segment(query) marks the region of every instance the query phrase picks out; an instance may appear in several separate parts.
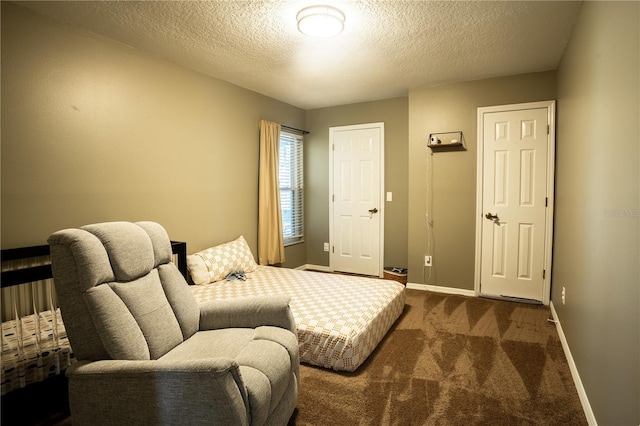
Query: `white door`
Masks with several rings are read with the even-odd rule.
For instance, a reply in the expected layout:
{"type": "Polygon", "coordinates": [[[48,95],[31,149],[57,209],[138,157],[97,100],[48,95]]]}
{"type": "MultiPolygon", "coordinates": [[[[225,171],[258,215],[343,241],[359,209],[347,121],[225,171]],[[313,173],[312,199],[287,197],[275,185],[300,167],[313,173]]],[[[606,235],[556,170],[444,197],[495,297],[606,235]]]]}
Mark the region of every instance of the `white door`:
{"type": "Polygon", "coordinates": [[[481,119],[482,139],[480,146],[482,157],[481,205],[480,248],[480,295],[525,299],[548,303],[547,272],[550,247],[547,240],[548,230],[549,177],[551,152],[550,116],[548,107],[499,111],[483,111],[481,119]]]}
{"type": "Polygon", "coordinates": [[[382,122],[364,125],[334,127],[330,128],[330,264],[331,270],[369,275],[382,276],[382,244],[383,228],[382,196],[384,175],[383,168],[384,126],[382,122]]]}

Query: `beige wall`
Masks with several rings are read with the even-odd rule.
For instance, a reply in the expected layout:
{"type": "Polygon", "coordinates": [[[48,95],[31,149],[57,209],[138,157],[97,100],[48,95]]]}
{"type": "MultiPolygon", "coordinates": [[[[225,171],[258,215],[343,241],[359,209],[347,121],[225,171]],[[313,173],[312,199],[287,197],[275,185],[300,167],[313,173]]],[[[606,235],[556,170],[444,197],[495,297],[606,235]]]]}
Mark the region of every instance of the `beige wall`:
{"type": "Polygon", "coordinates": [[[548,100],[555,99],[555,72],[543,72],[411,90],[409,97],[409,167],[408,244],[409,282],[470,290],[474,288],[475,242],[477,111],[478,107],[548,100]],[[433,152],[426,147],[430,133],[462,130],[467,150],[450,152],[433,152]],[[433,267],[423,268],[425,255],[433,255],[433,267]]]}
{"type": "Polygon", "coordinates": [[[639,226],[640,66],[640,2],[585,2],[558,71],[558,114],[554,257],[552,281],[552,298],[596,420],[601,425],[640,425],[640,375],[639,226]],[[566,288],[566,305],[561,302],[562,286],[566,288]]]}
{"type": "Polygon", "coordinates": [[[325,266],[329,266],[329,254],[323,251],[323,242],[329,242],[329,127],[384,122],[385,127],[385,191],[393,192],[393,201],[384,203],[385,213],[385,233],[384,266],[407,267],[407,211],[408,189],[407,184],[408,110],[407,97],[311,110],[306,111],[306,129],[310,131],[305,140],[305,174],[307,263],[325,266]]]}
{"type": "MultiPolygon", "coordinates": [[[[2,248],[44,244],[50,233],[61,228],[112,220],[154,220],[164,225],[173,239],[187,241],[190,253],[244,234],[254,252],[257,246],[258,120],[267,119],[300,128],[304,126],[304,111],[286,104],[92,35],[70,29],[13,4],[2,2],[2,175],[2,248]]],[[[287,250],[290,259],[285,266],[303,264],[306,253],[303,243],[287,250]]]]}

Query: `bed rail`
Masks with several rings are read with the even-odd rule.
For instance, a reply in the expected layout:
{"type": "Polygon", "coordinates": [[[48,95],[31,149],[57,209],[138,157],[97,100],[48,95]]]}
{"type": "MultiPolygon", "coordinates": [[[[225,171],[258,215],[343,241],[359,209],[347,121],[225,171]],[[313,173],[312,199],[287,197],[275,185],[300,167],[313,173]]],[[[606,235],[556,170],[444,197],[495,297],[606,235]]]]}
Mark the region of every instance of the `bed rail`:
{"type": "MultiPolygon", "coordinates": [[[[43,280],[52,278],[52,272],[50,262],[49,264],[28,267],[11,270],[2,270],[0,284],[1,288],[43,280]]],[[[47,245],[34,246],[2,250],[0,257],[2,262],[36,258],[50,255],[50,247],[47,245]]],[[[173,255],[177,256],[177,264],[178,268],[184,277],[187,278],[186,247],[186,242],[171,241],[173,255]]]]}

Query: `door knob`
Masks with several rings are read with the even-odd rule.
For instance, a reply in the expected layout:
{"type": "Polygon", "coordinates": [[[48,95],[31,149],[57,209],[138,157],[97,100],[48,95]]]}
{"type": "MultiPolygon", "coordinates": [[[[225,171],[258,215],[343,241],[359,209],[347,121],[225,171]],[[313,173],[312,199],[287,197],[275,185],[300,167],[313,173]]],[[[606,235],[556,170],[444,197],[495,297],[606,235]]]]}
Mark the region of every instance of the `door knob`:
{"type": "Polygon", "coordinates": [[[374,214],[378,212],[378,209],[377,208],[373,208],[373,209],[368,210],[369,213],[374,214]]]}
{"type": "Polygon", "coordinates": [[[497,214],[495,215],[494,215],[490,213],[486,213],[485,217],[490,220],[497,221],[499,221],[499,218],[497,214]]]}

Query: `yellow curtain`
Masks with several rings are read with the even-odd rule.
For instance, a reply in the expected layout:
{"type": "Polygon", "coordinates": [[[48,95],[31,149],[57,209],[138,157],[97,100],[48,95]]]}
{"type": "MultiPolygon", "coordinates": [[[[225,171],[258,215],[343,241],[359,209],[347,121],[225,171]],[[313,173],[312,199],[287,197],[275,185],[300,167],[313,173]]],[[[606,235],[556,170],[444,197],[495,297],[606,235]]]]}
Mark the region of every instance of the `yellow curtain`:
{"type": "Polygon", "coordinates": [[[280,124],[262,120],[259,122],[260,138],[259,185],[258,242],[258,260],[260,265],[271,265],[285,262],[284,242],[282,224],[278,175],[280,124]]]}

